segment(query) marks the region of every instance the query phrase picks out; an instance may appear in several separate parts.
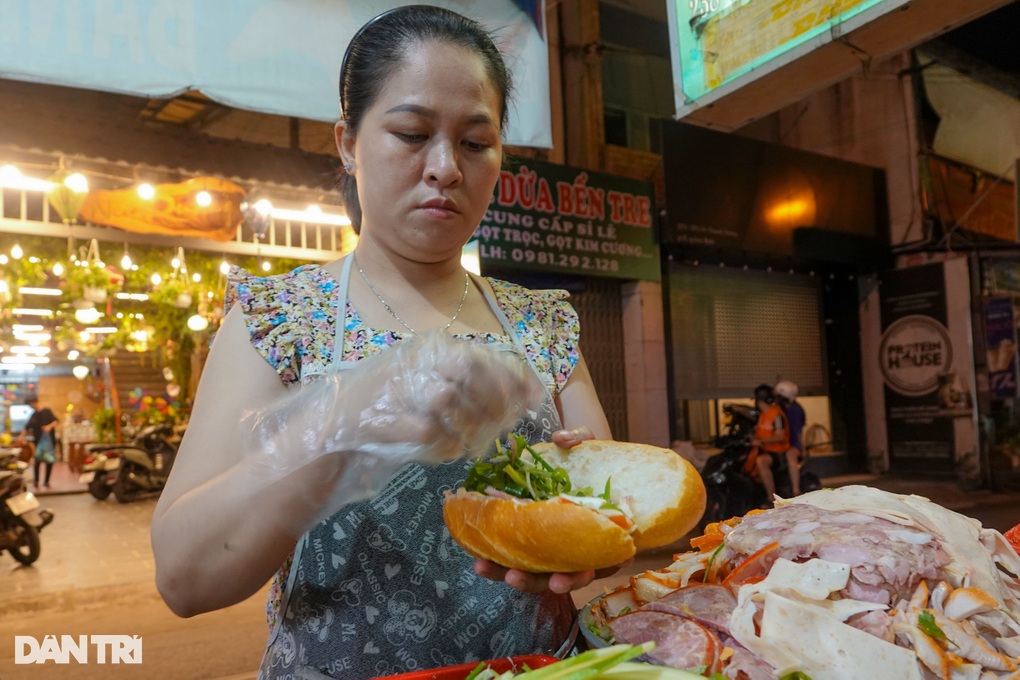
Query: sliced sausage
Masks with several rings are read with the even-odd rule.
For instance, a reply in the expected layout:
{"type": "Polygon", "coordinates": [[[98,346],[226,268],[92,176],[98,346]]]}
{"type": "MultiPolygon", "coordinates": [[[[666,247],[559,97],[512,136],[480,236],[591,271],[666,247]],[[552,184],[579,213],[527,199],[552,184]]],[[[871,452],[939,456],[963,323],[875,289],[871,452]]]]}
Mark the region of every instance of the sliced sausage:
{"type": "Polygon", "coordinates": [[[735,597],[728,588],[717,584],[692,584],[687,587],[673,592],[660,599],[644,605],[641,610],[655,611],[682,616],[696,621],[720,633],[728,633],[730,617],[737,603],[735,597]]]}
{"type": "Polygon", "coordinates": [[[657,647],[645,656],[652,662],[681,669],[704,667],[713,670],[719,667],[718,657],[724,647],[714,633],[691,619],[655,611],[639,611],[616,618],[610,624],[610,628],[617,642],[636,644],[654,641],[657,647]]]}

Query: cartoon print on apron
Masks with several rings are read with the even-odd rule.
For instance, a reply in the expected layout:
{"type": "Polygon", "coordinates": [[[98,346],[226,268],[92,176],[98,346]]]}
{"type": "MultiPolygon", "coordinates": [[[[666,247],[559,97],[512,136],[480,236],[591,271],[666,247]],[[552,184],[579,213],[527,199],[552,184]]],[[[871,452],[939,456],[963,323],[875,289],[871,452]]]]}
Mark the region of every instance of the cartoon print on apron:
{"type": "MultiPolygon", "coordinates": [[[[501,582],[492,582],[473,573],[473,559],[454,543],[442,519],[443,490],[455,490],[465,479],[471,461],[457,461],[436,466],[408,465],[401,469],[376,497],[349,505],[308,531],[296,545],[276,627],[272,632],[259,672],[259,679],[291,678],[372,677],[525,653],[568,654],[577,635],[574,606],[569,595],[521,593],[501,582]]],[[[546,441],[562,426],[547,382],[543,403],[520,420],[515,430],[531,442],[546,441]]],[[[331,371],[351,369],[357,362],[343,360],[345,312],[352,260],[345,260],[337,289],[337,317],[331,371]]],[[[512,351],[530,366],[519,337],[486,286],[479,286],[511,342],[486,345],[496,351],[512,351]]]]}

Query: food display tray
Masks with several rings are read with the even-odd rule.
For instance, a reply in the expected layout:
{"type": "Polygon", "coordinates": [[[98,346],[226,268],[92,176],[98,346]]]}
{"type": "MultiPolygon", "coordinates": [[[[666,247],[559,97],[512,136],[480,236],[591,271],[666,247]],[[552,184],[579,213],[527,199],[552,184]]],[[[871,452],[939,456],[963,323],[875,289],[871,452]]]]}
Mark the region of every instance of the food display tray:
{"type": "MultiPolygon", "coordinates": [[[[385,680],[463,680],[478,666],[478,662],[470,663],[411,672],[395,675],[385,676],[385,680]]],[[[532,669],[543,667],[558,661],[555,657],[543,655],[524,655],[520,656],[504,657],[483,662],[494,671],[498,673],[504,673],[508,671],[518,672],[523,671],[525,666],[532,669]]]]}

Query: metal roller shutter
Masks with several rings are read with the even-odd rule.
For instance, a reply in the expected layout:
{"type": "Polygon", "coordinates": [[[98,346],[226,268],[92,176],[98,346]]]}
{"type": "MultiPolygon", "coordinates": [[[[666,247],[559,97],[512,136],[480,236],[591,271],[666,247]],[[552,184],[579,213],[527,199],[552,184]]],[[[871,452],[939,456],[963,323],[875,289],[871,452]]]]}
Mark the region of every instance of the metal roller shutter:
{"type": "Polygon", "coordinates": [[[578,312],[581,326],[581,350],[592,376],[593,381],[615,439],[626,440],[628,436],[623,329],[622,322],[622,282],[616,279],[586,278],[583,292],[572,294],[570,301],[578,312]]]}
{"type": "Polygon", "coordinates": [[[781,379],[794,380],[804,392],[826,393],[826,378],[820,281],[809,276],[678,265],[669,274],[669,296],[675,399],[690,400],[748,397],[754,386],[761,383],[773,384],[781,379]]]}

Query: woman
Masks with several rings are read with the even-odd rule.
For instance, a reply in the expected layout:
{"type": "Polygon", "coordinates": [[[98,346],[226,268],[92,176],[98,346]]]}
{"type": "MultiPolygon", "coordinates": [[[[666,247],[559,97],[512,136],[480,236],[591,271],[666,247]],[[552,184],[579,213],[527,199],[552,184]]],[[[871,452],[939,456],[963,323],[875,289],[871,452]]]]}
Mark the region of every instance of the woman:
{"type": "MultiPolygon", "coordinates": [[[[335,471],[361,454],[341,451],[292,472],[285,483],[264,487],[255,481],[249,453],[241,450],[245,415],[286,399],[284,384],[301,383],[299,394],[332,384],[320,374],[354,376],[370,362],[397,355],[425,332],[452,334],[470,365],[459,376],[465,397],[441,404],[440,416],[468,423],[506,408],[508,395],[495,388],[502,356],[538,375],[545,387],[543,401],[514,428],[532,441],[552,439],[567,447],[589,437],[610,438],[609,428],[577,346],[576,315],[558,292],[535,292],[501,282],[468,276],[460,266],[460,252],[484,214],[499,174],[510,84],[504,62],[487,34],[476,23],[448,10],[415,5],[390,11],[369,22],[353,38],[341,68],[341,120],[335,125],[347,207],[360,239],[354,254],[321,267],[304,267],[284,276],[260,278],[238,271],[232,277],[237,299],[215,339],[175,468],[154,515],[152,533],[159,589],[175,613],[187,616],[233,604],[257,592],[275,572],[270,598],[270,637],[260,677],[368,677],[510,654],[568,652],[573,642],[571,590],[587,585],[596,574],[529,574],[468,557],[451,540],[442,523],[441,494],[464,480],[468,463],[408,464],[373,498],[349,503],[318,524],[342,476],[335,471]]],[[[265,449],[288,451],[269,435],[265,449]]]]}
{"type": "Polygon", "coordinates": [[[55,431],[59,423],[52,411],[48,407],[39,408],[39,402],[37,396],[31,396],[25,402],[33,411],[16,442],[20,445],[24,444],[26,433],[31,434],[34,445],[34,484],[37,489],[49,488],[53,464],[56,462],[55,445],[55,431]],[[40,466],[45,466],[44,476],[40,476],[40,466]]]}

